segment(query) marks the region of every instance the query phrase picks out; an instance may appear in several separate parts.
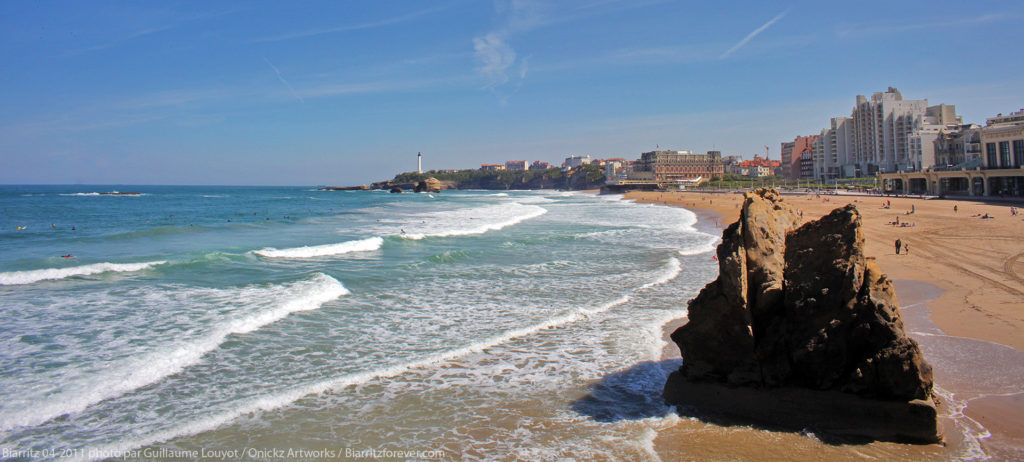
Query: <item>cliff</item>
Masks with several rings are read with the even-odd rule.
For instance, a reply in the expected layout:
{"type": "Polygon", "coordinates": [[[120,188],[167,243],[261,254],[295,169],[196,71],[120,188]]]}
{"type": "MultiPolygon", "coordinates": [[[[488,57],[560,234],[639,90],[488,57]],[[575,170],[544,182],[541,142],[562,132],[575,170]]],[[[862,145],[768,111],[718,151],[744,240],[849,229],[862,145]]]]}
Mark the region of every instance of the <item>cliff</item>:
{"type": "Polygon", "coordinates": [[[726,228],[717,251],[720,275],[688,303],[688,322],[670,336],[682,353],[683,365],[667,382],[664,396],[674,403],[716,405],[724,392],[734,404],[720,409],[728,414],[746,415],[775,424],[811,425],[840,434],[856,434],[874,438],[934,442],[941,438],[931,397],[932,373],[917,344],[906,335],[893,286],[874,261],[865,256],[860,214],[852,204],[838,209],[819,220],[798,227],[798,216],[775,191],[763,189],[746,194],[739,221],[726,228]],[[804,415],[791,409],[797,401],[808,411],[804,415]]]}
{"type": "Polygon", "coordinates": [[[399,174],[390,180],[373,183],[369,188],[376,189],[389,189],[396,186],[408,190],[413,190],[422,182],[431,177],[439,181],[440,189],[474,189],[507,190],[566,189],[574,190],[599,189],[604,183],[604,174],[597,165],[582,165],[566,171],[556,168],[542,170],[500,171],[465,170],[450,172],[430,171],[422,174],[414,172],[399,174]]]}

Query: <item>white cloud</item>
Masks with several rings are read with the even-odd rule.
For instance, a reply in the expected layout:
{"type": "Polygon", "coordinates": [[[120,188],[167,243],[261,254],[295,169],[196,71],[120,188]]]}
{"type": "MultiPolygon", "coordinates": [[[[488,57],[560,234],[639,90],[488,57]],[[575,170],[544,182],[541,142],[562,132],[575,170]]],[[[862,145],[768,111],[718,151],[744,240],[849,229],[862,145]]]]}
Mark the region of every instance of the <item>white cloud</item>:
{"type": "Polygon", "coordinates": [[[846,26],[837,29],[836,33],[839,38],[852,38],[867,37],[925,30],[939,30],[958,27],[967,27],[984,25],[996,22],[1020,19],[1020,15],[1009,13],[991,13],[972,17],[961,17],[953,20],[917,23],[887,24],[874,25],[846,26]]]}
{"type": "Polygon", "coordinates": [[[725,59],[742,47],[759,34],[780,20],[786,15],[788,11],[784,11],[763,25],[754,30],[739,42],[720,56],[719,59],[725,59]]]}
{"type": "Polygon", "coordinates": [[[274,65],[266,58],[264,58],[265,62],[272,68],[275,73],[278,80],[288,89],[292,96],[296,99],[301,103],[304,103],[304,99],[299,95],[296,92],[289,82],[286,81],[281,74],[278,68],[274,65]]]}
{"type": "Polygon", "coordinates": [[[276,42],[327,34],[375,28],[394,25],[413,21],[422,17],[445,10],[452,7],[453,3],[448,3],[396,16],[368,22],[340,26],[328,28],[312,29],[279,35],[254,39],[250,43],[276,42]]]}
{"type": "Polygon", "coordinates": [[[516,61],[516,53],[506,42],[501,34],[492,32],[481,37],[477,37],[473,39],[475,57],[479,62],[478,72],[489,81],[488,87],[495,87],[507,83],[509,79],[507,71],[516,61]]]}

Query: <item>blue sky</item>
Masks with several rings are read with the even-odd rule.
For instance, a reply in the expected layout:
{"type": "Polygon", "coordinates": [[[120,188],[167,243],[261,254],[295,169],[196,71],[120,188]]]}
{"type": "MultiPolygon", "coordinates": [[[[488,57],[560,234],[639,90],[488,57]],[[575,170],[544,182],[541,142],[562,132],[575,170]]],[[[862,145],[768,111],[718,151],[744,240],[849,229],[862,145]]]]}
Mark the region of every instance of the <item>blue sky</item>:
{"type": "Polygon", "coordinates": [[[1022,2],[818,2],[719,2],[616,0],[540,1],[440,1],[210,2],[0,2],[0,183],[343,185],[365,183],[415,169],[416,152],[423,151],[425,168],[470,168],[519,158],[559,163],[567,154],[635,158],[656,146],[702,152],[713,148],[749,158],[768,144],[775,158],[781,141],[820,131],[832,116],[848,115],[856,96],[897,86],[906,98],[956,105],[966,121],[984,123],[983,118],[1024,108],[1024,66],[1018,42],[1024,7],[1022,2]]]}

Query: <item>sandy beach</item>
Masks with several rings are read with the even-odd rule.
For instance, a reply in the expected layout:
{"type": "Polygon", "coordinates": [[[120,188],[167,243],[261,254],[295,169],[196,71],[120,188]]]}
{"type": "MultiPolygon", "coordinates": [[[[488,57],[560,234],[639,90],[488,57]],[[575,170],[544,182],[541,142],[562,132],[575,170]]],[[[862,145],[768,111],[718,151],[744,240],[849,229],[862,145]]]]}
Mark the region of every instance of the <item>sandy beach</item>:
{"type": "MultiPolygon", "coordinates": [[[[863,216],[868,255],[876,258],[885,272],[895,279],[914,279],[938,286],[945,291],[940,298],[929,303],[934,322],[949,335],[986,340],[1024,350],[1024,273],[1024,213],[1012,217],[1010,207],[1024,204],[995,204],[971,201],[925,200],[914,198],[887,198],[867,196],[804,196],[785,196],[792,205],[803,212],[804,220],[812,220],[848,203],[854,203],[863,216]],[[896,255],[894,244],[898,238],[909,247],[909,254],[896,255]],[[890,202],[892,208],[882,208],[882,202],[890,202]],[[978,218],[988,213],[993,219],[978,218]],[[901,226],[891,225],[898,219],[901,226]]],[[[720,228],[737,220],[742,194],[631,192],[625,197],[642,202],[654,202],[713,211],[722,217],[717,224],[720,228]]]]}
{"type": "MultiPolygon", "coordinates": [[[[805,221],[816,219],[834,209],[853,202],[863,216],[867,252],[896,283],[897,293],[905,312],[922,309],[919,325],[932,323],[945,340],[931,346],[938,361],[961,349],[956,342],[971,344],[962,349],[976,352],[976,356],[949,362],[966,366],[936,370],[937,386],[943,386],[967,407],[960,418],[969,425],[979,424],[992,436],[980,438],[985,453],[997,460],[1014,459],[1024,455],[1022,392],[982,391],[970,382],[991,373],[988,361],[999,363],[995,369],[1015,371],[1000,380],[1013,382],[1024,358],[1024,285],[1024,214],[1012,215],[1010,209],[1024,204],[956,200],[811,194],[785,196],[786,201],[801,212],[805,221]],[[930,287],[933,296],[920,298],[919,287],[930,287]],[[897,239],[907,246],[897,255],[894,245],[897,239]]],[[[696,211],[703,231],[720,233],[725,226],[737,220],[743,194],[687,192],[629,192],[625,197],[636,201],[680,206],[696,211]]],[[[893,455],[892,450],[906,458],[951,458],[953,451],[967,444],[949,431],[955,425],[951,418],[944,425],[947,430],[947,448],[940,450],[922,447],[901,449],[879,442],[858,450],[893,455]]],[[[682,430],[674,427],[659,435],[659,452],[665,455],[684,456],[688,452],[674,442],[682,430]]],[[[666,334],[685,321],[681,320],[666,325],[666,334]]],[[[678,356],[678,349],[671,344],[665,353],[678,356]]],[[[802,447],[803,443],[792,441],[785,446],[802,447]]],[[[836,453],[839,459],[849,458],[851,454],[836,453]]],[[[789,455],[802,459],[801,450],[789,455]]],[[[742,452],[731,454],[744,460],[742,452]]],[[[791,441],[790,435],[778,438],[791,441]]]]}

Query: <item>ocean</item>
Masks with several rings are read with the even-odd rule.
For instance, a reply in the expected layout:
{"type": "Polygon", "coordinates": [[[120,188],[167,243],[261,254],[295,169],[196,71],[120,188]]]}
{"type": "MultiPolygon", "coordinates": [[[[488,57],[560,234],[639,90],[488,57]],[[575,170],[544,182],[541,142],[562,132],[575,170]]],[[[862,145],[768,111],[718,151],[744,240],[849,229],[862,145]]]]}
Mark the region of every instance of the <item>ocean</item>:
{"type": "Polygon", "coordinates": [[[623,201],[619,197],[556,191],[449,191],[431,194],[391,194],[380,191],[319,191],[310,187],[4,186],[0,188],[0,404],[0,447],[7,459],[177,458],[230,456],[258,458],[349,458],[371,455],[408,459],[652,459],[656,431],[678,419],[658,398],[666,375],[680,363],[662,359],[664,323],[685,315],[685,302],[718,273],[711,255],[718,237],[695,230],[696,216],[689,210],[623,201]],[[140,193],[136,195],[104,195],[115,191],[140,193]]]}

